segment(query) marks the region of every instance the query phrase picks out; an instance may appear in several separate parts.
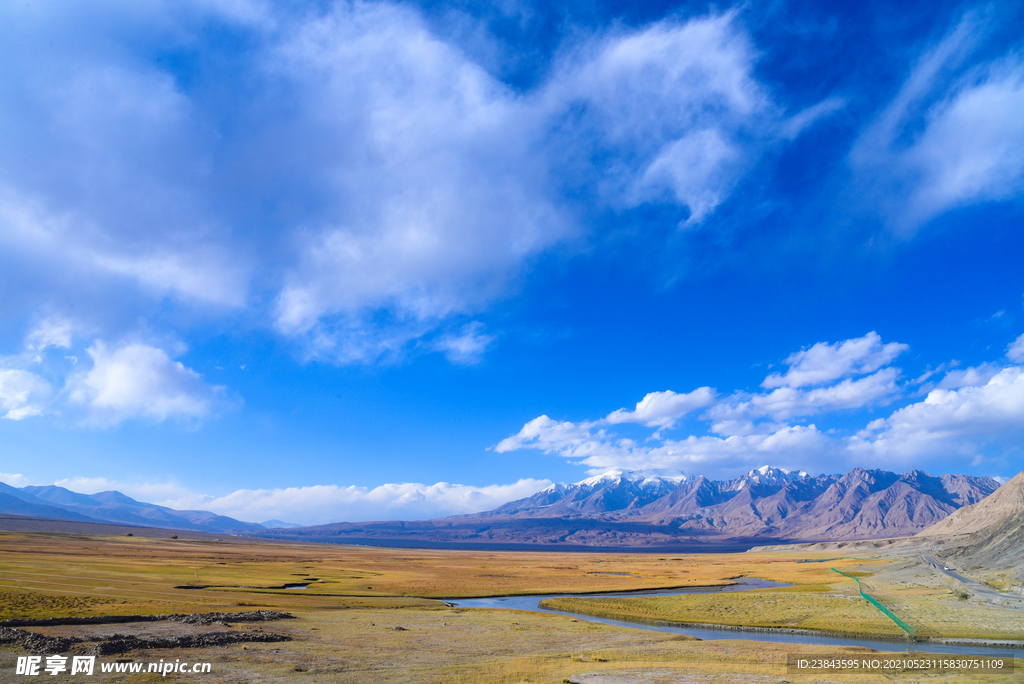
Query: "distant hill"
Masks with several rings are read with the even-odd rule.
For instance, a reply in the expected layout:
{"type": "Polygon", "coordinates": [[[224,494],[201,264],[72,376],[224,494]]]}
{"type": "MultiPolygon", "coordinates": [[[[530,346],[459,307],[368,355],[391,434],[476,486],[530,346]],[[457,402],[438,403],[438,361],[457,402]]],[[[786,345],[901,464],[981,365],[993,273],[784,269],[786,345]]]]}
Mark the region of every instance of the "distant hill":
{"type": "Polygon", "coordinates": [[[276,529],[291,528],[302,527],[298,524],[285,522],[279,520],[273,519],[259,523],[263,528],[270,529],[276,529]]]}
{"type": "Polygon", "coordinates": [[[989,497],[975,504],[962,508],[943,520],[921,532],[917,538],[935,541],[950,559],[956,559],[960,565],[982,567],[991,570],[1005,570],[1018,580],[1024,580],[1024,471],[1001,487],[989,497]]]}
{"type": "Polygon", "coordinates": [[[27,516],[85,522],[99,522],[215,533],[255,532],[265,529],[261,525],[236,520],[207,511],[177,510],[162,506],[137,501],[116,491],[108,491],[90,495],[77,493],[58,486],[31,486],[16,488],[0,483],[0,514],[27,516]]]}
{"type": "Polygon", "coordinates": [[[508,503],[484,513],[412,522],[391,521],[335,524],[263,532],[259,535],[293,539],[393,545],[435,544],[458,545],[502,545],[629,547],[716,546],[743,542],[748,546],[776,541],[841,541],[911,536],[965,506],[981,501],[1000,486],[991,478],[960,475],[933,476],[918,470],[903,474],[857,468],[844,475],[814,475],[765,466],[731,480],[717,481],[690,474],[666,471],[613,471],[572,484],[556,484],[530,497],[508,503]]]}
{"type": "Polygon", "coordinates": [[[18,489],[0,482],[0,512],[13,515],[28,516],[94,522],[92,518],[77,513],[73,513],[57,506],[49,505],[30,496],[26,496],[18,489]]]}

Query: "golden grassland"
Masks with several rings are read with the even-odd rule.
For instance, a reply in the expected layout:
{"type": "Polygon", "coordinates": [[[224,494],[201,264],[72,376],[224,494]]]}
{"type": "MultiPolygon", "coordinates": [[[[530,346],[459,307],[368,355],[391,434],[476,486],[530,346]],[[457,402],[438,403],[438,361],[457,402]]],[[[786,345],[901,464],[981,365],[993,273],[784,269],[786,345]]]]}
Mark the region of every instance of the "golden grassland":
{"type": "Polygon", "coordinates": [[[544,600],[541,605],[551,609],[608,618],[654,623],[697,623],[782,629],[800,629],[868,636],[902,637],[905,632],[860,596],[856,583],[832,572],[842,562],[865,568],[875,567],[881,572],[850,572],[862,579],[865,591],[913,626],[918,637],[1017,640],[1024,638],[1024,609],[1013,610],[981,601],[962,600],[941,581],[910,586],[890,576],[887,560],[847,561],[807,564],[828,572],[808,573],[795,579],[792,587],[731,594],[696,594],[665,597],[623,597],[603,598],[569,597],[544,600]]]}
{"type": "MultiPolygon", "coordinates": [[[[982,608],[953,598],[944,587],[903,587],[883,580],[889,560],[844,558],[824,563],[799,563],[809,556],[797,553],[689,555],[582,553],[524,553],[395,549],[271,543],[251,540],[195,541],[133,537],[0,533],[0,619],[70,616],[238,611],[262,608],[291,612],[299,619],[274,623],[265,628],[292,636],[295,641],[138,653],[136,659],[180,658],[215,663],[207,682],[562,682],[582,673],[636,674],[638,682],[718,682],[889,681],[880,675],[814,677],[784,673],[789,653],[832,654],[857,650],[724,640],[705,642],[683,636],[596,624],[565,616],[526,612],[453,608],[436,599],[495,595],[598,592],[726,584],[743,575],[793,584],[791,588],[727,594],[700,594],[677,597],[563,600],[633,611],[628,617],[708,623],[780,626],[891,635],[897,629],[858,596],[853,582],[830,571],[831,566],[861,576],[873,592],[907,619],[941,635],[957,636],[970,630],[955,619],[982,608]],[[308,584],[307,589],[282,589],[283,584],[308,584]]],[[[0,647],[0,682],[12,671],[16,650],[0,647]]],[[[914,681],[985,681],[985,677],[964,679],[956,675],[919,675],[914,681]]],[[[110,676],[105,681],[150,682],[155,675],[110,676]]],[[[1005,676],[993,675],[990,681],[1009,682],[1005,676]]]]}
{"type": "Polygon", "coordinates": [[[700,623],[720,625],[803,629],[875,636],[900,637],[903,633],[895,624],[856,594],[851,595],[816,591],[783,591],[759,591],[754,594],[708,594],[649,598],[633,597],[593,599],[579,598],[559,598],[545,600],[541,605],[557,610],[617,619],[650,622],[700,623]]]}
{"type": "MultiPolygon", "coordinates": [[[[299,606],[376,605],[366,599],[384,599],[388,605],[431,605],[430,599],[531,594],[605,592],[730,584],[741,575],[803,585],[817,585],[831,578],[827,564],[797,562],[801,557],[724,554],[680,556],[641,554],[583,554],[390,549],[325,545],[274,544],[248,540],[196,541],[131,537],[100,537],[0,532],[0,619],[73,615],[181,612],[221,609],[241,601],[283,602],[299,606]],[[283,585],[310,582],[305,590],[283,589],[283,585]]],[[[848,569],[870,562],[844,558],[831,564],[848,569]]]]}

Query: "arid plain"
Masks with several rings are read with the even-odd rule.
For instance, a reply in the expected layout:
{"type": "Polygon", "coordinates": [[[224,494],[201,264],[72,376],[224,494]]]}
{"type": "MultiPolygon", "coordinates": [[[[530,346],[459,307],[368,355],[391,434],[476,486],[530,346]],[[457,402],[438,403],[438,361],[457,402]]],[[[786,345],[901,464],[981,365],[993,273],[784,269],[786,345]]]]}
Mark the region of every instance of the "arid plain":
{"type": "MultiPolygon", "coordinates": [[[[859,596],[854,582],[830,570],[834,567],[860,578],[870,592],[915,627],[922,639],[1014,640],[1024,634],[1024,602],[1012,599],[992,601],[964,594],[952,579],[932,571],[913,551],[858,552],[855,557],[793,549],[780,552],[707,555],[591,553],[527,553],[391,549],[314,544],[301,545],[233,539],[209,540],[134,537],[0,532],[0,617],[10,627],[48,636],[82,638],[66,652],[77,653],[115,634],[140,636],[216,630],[280,635],[285,641],[231,643],[200,648],[159,648],[122,652],[117,659],[210,661],[211,674],[169,676],[212,682],[682,682],[889,681],[884,675],[812,676],[786,673],[789,654],[866,653],[854,647],[798,646],[732,639],[701,641],[687,636],[592,623],[581,617],[533,612],[452,607],[444,599],[525,594],[586,593],[729,584],[744,576],[793,586],[728,594],[697,594],[658,598],[560,599],[560,608],[637,620],[746,626],[903,638],[897,626],[859,596]],[[221,625],[159,627],[162,623],[39,625],[46,618],[258,611],[284,611],[296,618],[257,624],[223,620],[221,625]]],[[[16,681],[14,663],[25,651],[14,644],[0,645],[0,681],[16,681]]],[[[985,681],[985,675],[916,674],[910,681],[985,681]]],[[[159,675],[107,675],[105,681],[157,681],[159,675]]],[[[988,675],[990,681],[1012,681],[1004,675],[988,675]]]]}

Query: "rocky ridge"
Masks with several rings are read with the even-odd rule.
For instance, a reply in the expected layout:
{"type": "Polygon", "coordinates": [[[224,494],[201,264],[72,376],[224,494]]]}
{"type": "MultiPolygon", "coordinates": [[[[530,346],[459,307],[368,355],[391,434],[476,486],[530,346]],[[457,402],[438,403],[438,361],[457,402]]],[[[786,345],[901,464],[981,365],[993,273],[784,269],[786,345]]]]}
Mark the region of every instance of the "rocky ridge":
{"type": "Polygon", "coordinates": [[[784,542],[877,539],[914,535],[966,505],[979,502],[1000,486],[992,478],[957,475],[934,476],[917,470],[902,474],[857,468],[843,475],[815,475],[764,466],[727,481],[671,471],[612,471],[572,484],[555,484],[534,495],[482,513],[414,522],[393,521],[331,524],[259,533],[276,538],[395,545],[509,545],[651,548],[687,546],[692,548],[784,542]]]}

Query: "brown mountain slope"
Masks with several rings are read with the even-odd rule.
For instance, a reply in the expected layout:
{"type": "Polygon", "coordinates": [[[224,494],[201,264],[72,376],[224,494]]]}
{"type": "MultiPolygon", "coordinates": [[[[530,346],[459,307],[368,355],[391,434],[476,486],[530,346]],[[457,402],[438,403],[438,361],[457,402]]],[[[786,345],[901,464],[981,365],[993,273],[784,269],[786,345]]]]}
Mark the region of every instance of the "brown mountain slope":
{"type": "Polygon", "coordinates": [[[916,539],[933,540],[940,545],[942,553],[959,564],[984,569],[991,572],[1004,572],[1011,578],[1018,581],[1024,580],[1024,471],[979,502],[961,509],[916,535],[916,539]]]}
{"type": "Polygon", "coordinates": [[[1024,521],[1021,516],[1024,515],[1024,471],[979,502],[962,508],[918,534],[922,537],[949,536],[976,533],[1015,524],[1019,526],[1024,521]]]}
{"type": "MultiPolygon", "coordinates": [[[[918,471],[902,474],[856,468],[838,479],[825,477],[789,483],[780,489],[754,486],[745,487],[729,500],[706,507],[698,518],[690,516],[678,522],[680,532],[717,530],[735,537],[759,536],[789,539],[824,540],[872,539],[911,535],[942,519],[960,507],[960,501],[971,498],[978,500],[991,489],[980,479],[956,476],[954,491],[946,490],[946,480],[918,471]]],[[[674,507],[654,518],[665,525],[671,523],[665,512],[674,513],[680,509],[674,507]]]]}

